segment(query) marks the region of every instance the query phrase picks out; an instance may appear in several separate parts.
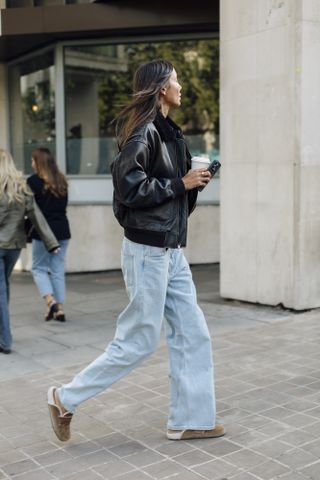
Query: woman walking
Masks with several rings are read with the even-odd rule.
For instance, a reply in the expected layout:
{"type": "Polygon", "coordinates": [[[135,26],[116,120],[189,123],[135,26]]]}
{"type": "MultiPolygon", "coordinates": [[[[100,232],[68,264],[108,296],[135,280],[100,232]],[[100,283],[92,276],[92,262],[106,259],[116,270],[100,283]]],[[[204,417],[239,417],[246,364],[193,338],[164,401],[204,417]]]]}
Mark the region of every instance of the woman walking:
{"type": "Polygon", "coordinates": [[[186,244],[188,214],[195,208],[198,187],[205,187],[212,177],[205,169],[191,170],[190,155],[180,129],[168,116],[170,108],[181,106],[181,89],[175,69],[168,61],[158,60],[141,65],[135,73],[133,101],[122,111],[119,138],[120,151],[112,166],[114,189],[114,214],[124,229],[124,238],[122,248],[122,268],[130,303],[119,316],[115,336],[104,352],[69,383],[58,388],[52,386],[48,392],[48,405],[54,431],[60,440],[68,440],[70,436],[70,423],[74,412],[81,403],[103,391],[132,370],[154,351],[159,341],[163,317],[166,321],[167,338],[170,360],[171,399],[167,431],[167,438],[171,440],[217,437],[224,435],[224,426],[216,424],[216,418],[211,340],[203,313],[197,304],[196,294],[190,270],[182,249],[186,244]]]}
{"type": "Polygon", "coordinates": [[[4,150],[0,148],[0,353],[11,354],[12,334],[11,336],[9,309],[9,288],[10,276],[14,266],[20,254],[21,249],[26,246],[26,237],[24,225],[26,215],[29,218],[43,241],[46,249],[52,253],[47,253],[53,257],[52,252],[57,253],[59,249],[58,242],[41,213],[36,204],[32,193],[27,186],[21,174],[16,168],[10,154],[4,150]]]}
{"type": "Polygon", "coordinates": [[[65,177],[58,167],[56,161],[50,151],[45,148],[39,148],[32,151],[32,167],[35,173],[27,179],[27,183],[35,195],[35,199],[39,207],[59,242],[60,246],[59,254],[53,256],[49,255],[37,232],[33,230],[31,235],[32,241],[32,274],[40,294],[47,306],[47,312],[44,320],[49,321],[53,319],[63,322],[65,321],[64,305],[65,301],[65,257],[70,237],[70,230],[66,212],[68,200],[68,185],[65,177]]]}

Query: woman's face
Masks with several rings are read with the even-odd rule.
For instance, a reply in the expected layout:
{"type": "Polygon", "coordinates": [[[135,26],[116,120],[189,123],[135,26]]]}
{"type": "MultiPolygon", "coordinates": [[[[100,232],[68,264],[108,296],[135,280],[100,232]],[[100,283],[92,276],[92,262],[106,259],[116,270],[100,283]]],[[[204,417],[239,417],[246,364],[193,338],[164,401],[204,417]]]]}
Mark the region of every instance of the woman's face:
{"type": "Polygon", "coordinates": [[[163,104],[169,108],[172,107],[179,107],[181,104],[181,90],[182,88],[178,81],[177,76],[175,69],[173,69],[172,73],[169,79],[168,83],[161,92],[161,99],[163,104]]]}
{"type": "Polygon", "coordinates": [[[34,158],[32,158],[31,161],[31,166],[34,172],[36,172],[36,164],[34,158]]]}

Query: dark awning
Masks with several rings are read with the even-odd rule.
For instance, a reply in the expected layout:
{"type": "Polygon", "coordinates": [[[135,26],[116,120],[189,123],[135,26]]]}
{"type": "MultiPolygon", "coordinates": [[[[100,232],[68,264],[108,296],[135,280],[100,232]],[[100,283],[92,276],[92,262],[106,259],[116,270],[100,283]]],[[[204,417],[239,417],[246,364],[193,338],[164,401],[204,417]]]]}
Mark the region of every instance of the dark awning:
{"type": "Polygon", "coordinates": [[[60,6],[17,8],[9,8],[0,10],[0,61],[5,62],[44,46],[62,40],[92,38],[130,35],[134,34],[144,35],[186,32],[212,32],[218,30],[219,18],[219,0],[187,0],[181,1],[163,0],[155,2],[141,0],[135,1],[122,0],[112,1],[99,0],[99,3],[60,6]]]}

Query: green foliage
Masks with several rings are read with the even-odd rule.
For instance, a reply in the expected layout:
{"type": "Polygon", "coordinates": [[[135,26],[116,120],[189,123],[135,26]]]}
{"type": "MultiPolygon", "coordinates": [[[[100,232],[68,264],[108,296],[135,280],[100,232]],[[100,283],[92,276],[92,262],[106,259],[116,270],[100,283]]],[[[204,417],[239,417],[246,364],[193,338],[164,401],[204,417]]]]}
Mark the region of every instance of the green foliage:
{"type": "Polygon", "coordinates": [[[103,75],[99,84],[99,112],[100,136],[112,136],[114,132],[114,127],[111,122],[119,112],[130,100],[130,96],[133,74],[139,64],[154,59],[163,58],[173,63],[178,74],[178,79],[182,86],[182,108],[172,113],[174,120],[181,126],[185,134],[193,135],[211,131],[218,132],[219,116],[219,43],[217,39],[200,40],[148,43],[125,44],[124,60],[127,67],[126,71],[122,72],[111,71],[103,75]]]}
{"type": "Polygon", "coordinates": [[[35,132],[40,128],[44,129],[48,135],[51,135],[55,128],[55,114],[54,95],[50,88],[50,83],[47,81],[37,82],[36,86],[29,87],[22,99],[25,116],[26,120],[32,125],[35,132]]]}

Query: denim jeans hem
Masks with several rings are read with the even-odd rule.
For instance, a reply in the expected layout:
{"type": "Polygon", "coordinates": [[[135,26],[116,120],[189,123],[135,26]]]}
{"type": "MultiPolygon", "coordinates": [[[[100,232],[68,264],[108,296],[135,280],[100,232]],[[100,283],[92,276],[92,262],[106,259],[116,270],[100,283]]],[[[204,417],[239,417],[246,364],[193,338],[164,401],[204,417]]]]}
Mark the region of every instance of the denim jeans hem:
{"type": "Polygon", "coordinates": [[[61,389],[60,387],[56,389],[56,393],[58,393],[60,401],[65,409],[69,412],[73,413],[74,414],[76,410],[76,408],[71,408],[66,404],[61,397],[62,397],[61,393],[61,389]]]}

